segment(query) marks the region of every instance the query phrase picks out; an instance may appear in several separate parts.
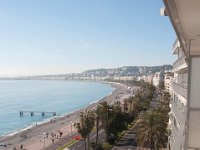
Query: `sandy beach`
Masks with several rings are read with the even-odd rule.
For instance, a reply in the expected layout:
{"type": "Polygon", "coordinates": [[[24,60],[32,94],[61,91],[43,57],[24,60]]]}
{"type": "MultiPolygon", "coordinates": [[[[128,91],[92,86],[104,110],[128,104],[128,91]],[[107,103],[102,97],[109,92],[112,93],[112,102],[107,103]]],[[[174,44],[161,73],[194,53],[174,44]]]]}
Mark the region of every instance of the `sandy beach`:
{"type": "Polygon", "coordinates": [[[60,137],[60,133],[62,132],[62,137],[60,138],[76,134],[76,130],[72,124],[78,121],[80,112],[85,110],[86,109],[91,109],[95,107],[98,103],[102,101],[106,101],[110,104],[114,102],[115,101],[121,101],[126,98],[130,97],[132,95],[132,91],[133,89],[127,87],[121,84],[112,83],[108,83],[116,89],[111,94],[95,103],[91,104],[88,106],[79,110],[61,117],[57,117],[54,119],[50,121],[41,124],[37,124],[34,126],[28,129],[15,134],[11,136],[5,136],[0,138],[0,150],[13,150],[14,148],[19,149],[20,149],[21,145],[23,145],[23,149],[32,150],[40,150],[45,148],[43,147],[48,147],[52,144],[54,144],[59,141],[60,137]],[[44,133],[48,133],[48,139],[47,136],[44,140],[44,133]],[[6,147],[2,146],[6,144],[6,147]]]}

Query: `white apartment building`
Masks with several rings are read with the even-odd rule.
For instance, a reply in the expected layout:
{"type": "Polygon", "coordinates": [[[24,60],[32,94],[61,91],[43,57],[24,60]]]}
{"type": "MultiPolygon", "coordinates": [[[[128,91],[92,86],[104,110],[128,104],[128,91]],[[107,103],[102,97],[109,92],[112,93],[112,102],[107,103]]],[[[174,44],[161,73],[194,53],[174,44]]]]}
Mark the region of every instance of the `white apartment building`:
{"type": "Polygon", "coordinates": [[[136,77],[134,78],[138,81],[140,81],[144,80],[144,82],[147,82],[152,84],[153,80],[153,74],[149,74],[151,75],[146,75],[138,76],[136,79],[136,77]]]}
{"type": "Polygon", "coordinates": [[[130,81],[135,79],[137,77],[133,76],[114,76],[113,79],[115,80],[126,81],[130,81]]]}
{"type": "Polygon", "coordinates": [[[156,87],[158,87],[161,81],[162,82],[164,80],[163,75],[163,73],[161,72],[156,72],[153,77],[153,85],[156,87]]]}
{"type": "Polygon", "coordinates": [[[171,109],[169,120],[170,124],[169,125],[171,131],[172,131],[171,135],[169,139],[171,149],[174,150],[179,150],[183,149],[185,141],[185,132],[186,116],[187,110],[186,112],[187,100],[187,82],[188,68],[187,64],[185,60],[185,55],[182,49],[178,40],[176,40],[173,47],[173,54],[177,55],[177,59],[174,63],[173,65],[174,77],[172,81],[172,88],[171,90],[172,100],[170,105],[171,109]]]}
{"type": "Polygon", "coordinates": [[[169,92],[170,94],[172,91],[172,81],[173,77],[171,73],[165,73],[164,78],[164,82],[165,90],[169,92]]]}
{"type": "Polygon", "coordinates": [[[173,65],[174,76],[174,80],[172,84],[172,100],[170,105],[171,109],[170,115],[169,126],[171,130],[170,143],[171,150],[200,150],[200,0],[163,0],[165,7],[164,9],[161,9],[161,14],[169,17],[169,18],[176,33],[178,41],[177,39],[173,46],[173,53],[178,56],[176,60],[173,65]]]}
{"type": "Polygon", "coordinates": [[[153,80],[153,74],[149,74],[151,75],[147,75],[143,78],[145,82],[152,84],[153,80]]]}
{"type": "Polygon", "coordinates": [[[136,80],[139,81],[143,80],[142,79],[142,76],[138,76],[136,80]]]}

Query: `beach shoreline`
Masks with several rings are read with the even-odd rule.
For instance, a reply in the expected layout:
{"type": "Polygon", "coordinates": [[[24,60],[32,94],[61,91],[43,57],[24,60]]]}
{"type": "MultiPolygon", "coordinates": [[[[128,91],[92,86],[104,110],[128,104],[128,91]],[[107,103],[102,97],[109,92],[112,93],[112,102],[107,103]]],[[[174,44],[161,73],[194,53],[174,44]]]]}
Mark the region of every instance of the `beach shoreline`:
{"type": "MultiPolygon", "coordinates": [[[[22,143],[24,149],[31,150],[37,150],[42,148],[40,147],[43,147],[44,142],[42,142],[43,137],[43,133],[56,134],[57,134],[58,130],[63,132],[63,136],[66,136],[71,133],[73,128],[73,133],[76,132],[74,127],[72,127],[72,121],[73,123],[78,121],[80,112],[85,110],[86,109],[91,109],[95,108],[95,106],[102,101],[106,101],[110,104],[114,102],[115,101],[120,101],[127,97],[130,97],[132,93],[130,89],[122,84],[110,82],[101,82],[104,84],[108,84],[114,88],[114,90],[105,97],[90,104],[89,105],[79,109],[75,110],[72,112],[68,114],[64,114],[63,116],[58,116],[52,119],[48,119],[48,120],[40,124],[38,124],[29,128],[23,129],[15,134],[11,135],[7,135],[2,137],[0,137],[0,144],[3,145],[3,144],[8,145],[3,149],[8,150],[13,150],[14,147],[19,148],[22,143]]],[[[45,144],[50,145],[52,141],[50,140],[45,143],[45,144]]],[[[55,142],[58,140],[60,139],[56,139],[55,142]]]]}

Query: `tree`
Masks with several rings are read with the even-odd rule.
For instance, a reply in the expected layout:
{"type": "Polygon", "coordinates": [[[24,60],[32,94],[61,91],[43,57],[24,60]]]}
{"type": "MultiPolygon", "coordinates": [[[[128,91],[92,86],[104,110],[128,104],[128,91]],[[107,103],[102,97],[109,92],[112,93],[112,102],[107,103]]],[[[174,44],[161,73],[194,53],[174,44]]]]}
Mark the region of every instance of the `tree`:
{"type": "Polygon", "coordinates": [[[74,124],[74,125],[77,129],[78,133],[80,134],[82,138],[85,142],[85,150],[86,150],[86,141],[88,133],[87,134],[87,129],[85,125],[85,117],[84,119],[85,116],[83,112],[81,112],[80,117],[80,122],[74,124]]]}
{"type": "Polygon", "coordinates": [[[141,102],[139,98],[135,98],[131,105],[132,105],[132,109],[134,110],[135,116],[135,117],[140,113],[141,109],[141,102]]]}
{"type": "Polygon", "coordinates": [[[97,150],[98,145],[98,141],[99,127],[99,123],[100,117],[99,119],[100,114],[100,110],[98,109],[100,109],[98,106],[95,112],[96,120],[96,137],[95,146],[95,150],[97,150]]]}
{"type": "MultiPolygon", "coordinates": [[[[106,101],[102,102],[97,106],[98,118],[100,119],[102,128],[103,128],[106,134],[106,142],[112,143],[118,136],[120,132],[127,128],[128,122],[129,124],[132,120],[127,112],[122,111],[122,107],[120,102],[118,101],[114,102],[112,105],[108,105],[106,101]]],[[[98,131],[97,133],[97,138],[98,136],[98,131]]]]}
{"type": "Polygon", "coordinates": [[[94,127],[95,123],[95,115],[93,111],[87,111],[86,109],[86,124],[88,131],[88,137],[87,135],[88,139],[88,150],[89,150],[90,146],[90,136],[89,135],[94,127]]]}
{"type": "Polygon", "coordinates": [[[112,117],[110,118],[109,127],[109,132],[111,136],[112,134],[112,138],[109,138],[109,142],[111,143],[114,142],[114,141],[123,130],[127,129],[127,127],[129,122],[128,118],[129,119],[128,115],[129,116],[126,112],[118,111],[113,110],[112,113],[112,117]]]}
{"type": "Polygon", "coordinates": [[[170,102],[170,98],[171,96],[169,92],[163,91],[162,101],[166,101],[164,102],[169,103],[170,102]]]}
{"type": "Polygon", "coordinates": [[[161,147],[165,147],[166,145],[166,140],[168,137],[167,122],[165,116],[164,118],[162,113],[159,113],[155,110],[150,110],[139,116],[134,125],[138,142],[138,144],[142,146],[142,147],[146,145],[149,146],[150,146],[151,150],[161,147]]]}
{"type": "Polygon", "coordinates": [[[110,105],[107,105],[109,104],[105,101],[104,101],[100,103],[99,104],[97,107],[97,108],[99,112],[99,118],[101,121],[102,128],[103,128],[106,133],[106,140],[108,143],[109,137],[109,128],[108,130],[109,126],[109,117],[110,117],[109,115],[110,105]]]}
{"type": "Polygon", "coordinates": [[[130,97],[130,98],[126,100],[127,106],[127,112],[129,113],[130,117],[134,118],[137,117],[140,112],[142,108],[141,105],[141,100],[142,102],[140,95],[139,97],[137,96],[133,97],[130,97]]]}
{"type": "Polygon", "coordinates": [[[75,122],[75,126],[77,129],[79,134],[81,135],[82,139],[84,139],[85,143],[85,150],[86,150],[86,139],[88,139],[88,150],[90,146],[90,144],[89,146],[90,142],[89,135],[92,130],[94,126],[94,121],[95,119],[93,111],[88,111],[86,110],[85,112],[81,112],[80,115],[80,122],[76,123],[75,122]]]}

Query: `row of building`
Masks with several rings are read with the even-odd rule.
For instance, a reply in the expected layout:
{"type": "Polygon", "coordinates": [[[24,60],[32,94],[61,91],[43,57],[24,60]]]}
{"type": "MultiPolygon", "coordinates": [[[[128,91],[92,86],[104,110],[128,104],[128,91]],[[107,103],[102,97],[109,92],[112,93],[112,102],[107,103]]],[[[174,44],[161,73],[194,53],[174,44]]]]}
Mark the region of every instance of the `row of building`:
{"type": "Polygon", "coordinates": [[[137,80],[139,81],[144,80],[144,81],[152,84],[156,87],[160,86],[162,83],[163,85],[166,91],[167,90],[169,92],[171,92],[172,84],[173,79],[174,81],[174,73],[173,75],[172,71],[164,71],[166,72],[159,71],[161,72],[157,72],[154,74],[139,76],[137,80]]]}
{"type": "Polygon", "coordinates": [[[163,83],[166,90],[170,92],[171,90],[172,83],[173,77],[173,73],[170,71],[161,71],[153,74],[138,76],[111,76],[101,77],[93,75],[84,77],[83,76],[73,77],[68,78],[68,79],[72,79],[87,80],[106,80],[108,79],[116,81],[131,81],[133,80],[140,81],[144,80],[143,81],[153,84],[156,87],[163,83]]]}
{"type": "Polygon", "coordinates": [[[99,80],[101,81],[106,80],[123,81],[131,81],[133,80],[140,81],[144,80],[143,81],[153,84],[156,87],[163,83],[164,85],[165,90],[169,91],[170,93],[172,85],[172,80],[174,79],[174,75],[173,75],[172,71],[165,70],[167,71],[163,71],[157,72],[153,74],[138,76],[107,76],[103,77],[95,75],[87,76],[70,76],[65,79],[85,80],[99,80]]]}

